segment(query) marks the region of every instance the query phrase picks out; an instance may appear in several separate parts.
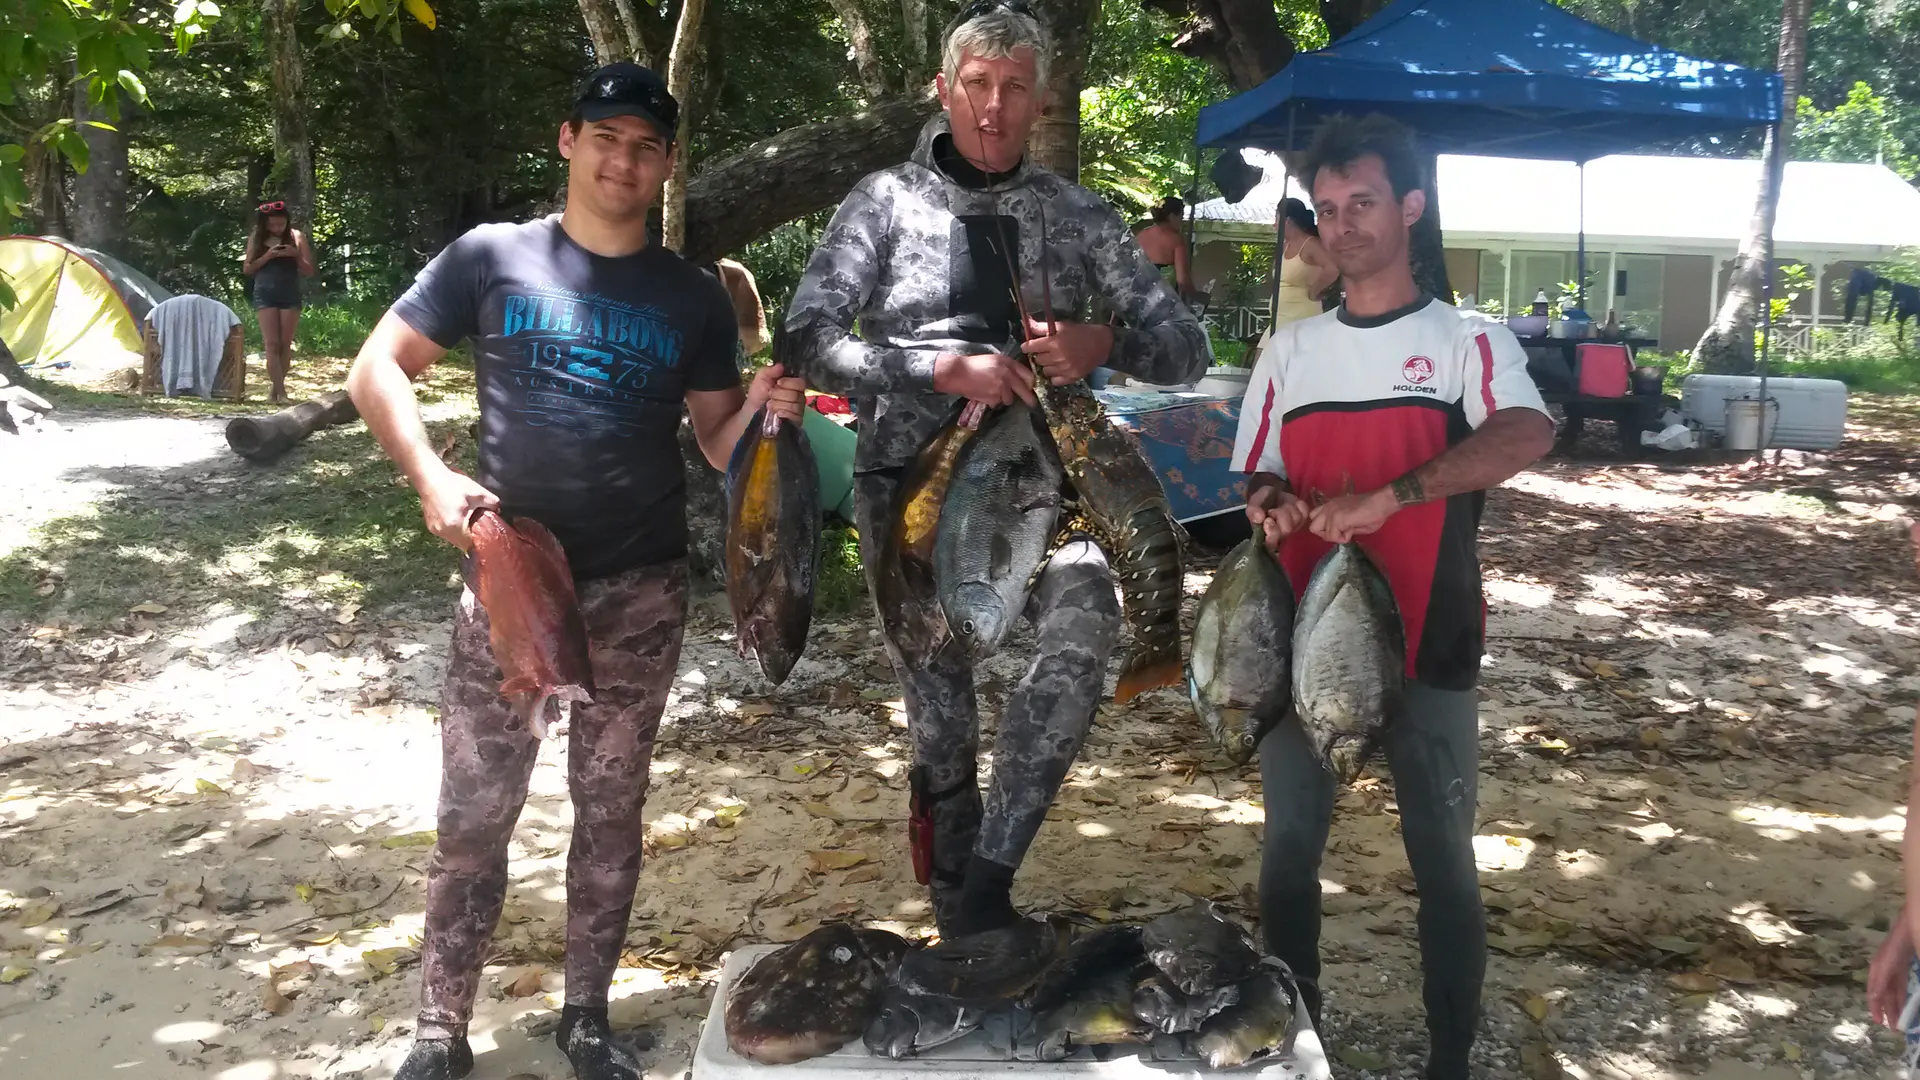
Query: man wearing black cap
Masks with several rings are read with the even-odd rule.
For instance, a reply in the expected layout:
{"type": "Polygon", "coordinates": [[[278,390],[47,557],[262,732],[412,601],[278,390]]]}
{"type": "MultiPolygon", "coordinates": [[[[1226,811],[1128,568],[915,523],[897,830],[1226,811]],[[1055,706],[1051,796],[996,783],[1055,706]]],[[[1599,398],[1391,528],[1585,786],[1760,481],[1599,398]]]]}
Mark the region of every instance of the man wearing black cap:
{"type": "MultiPolygon", "coordinates": [[[[570,169],[565,213],[525,224],[481,226],[458,239],[430,263],[378,325],[355,362],[348,388],[369,428],[420,494],[427,528],[465,551],[471,547],[470,517],[481,508],[538,520],[559,539],[574,575],[589,645],[595,700],[573,706],[567,755],[575,821],[567,868],[566,999],[557,1038],[580,1080],[638,1080],[639,1065],[610,1035],[606,1006],[640,872],[643,804],[653,743],[678,658],[686,601],[684,479],[676,434],[683,400],[704,455],[720,468],[761,406],[799,422],[803,384],[771,366],[741,389],[734,313],[721,282],[648,240],[648,215],[672,166],[677,105],[653,71],[623,62],[596,71],[557,140],[570,169]],[[410,382],[463,338],[472,341],[481,415],[478,477],[470,478],[443,465],[428,442],[410,382]]],[[[429,867],[418,1037],[396,1080],[453,1080],[473,1068],[466,1033],[482,964],[505,897],[510,839],[539,749],[539,739],[501,697],[486,613],[468,589],[457,610],[442,701],[443,772],[436,847],[429,867]]]]}

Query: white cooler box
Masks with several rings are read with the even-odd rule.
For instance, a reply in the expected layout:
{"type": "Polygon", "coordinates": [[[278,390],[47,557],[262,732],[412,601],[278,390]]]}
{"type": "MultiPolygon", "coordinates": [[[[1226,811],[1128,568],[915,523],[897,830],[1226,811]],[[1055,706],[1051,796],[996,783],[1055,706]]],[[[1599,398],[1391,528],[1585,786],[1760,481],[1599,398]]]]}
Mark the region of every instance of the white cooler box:
{"type": "Polygon", "coordinates": [[[729,1050],[724,1029],[724,1001],[733,979],[757,957],[779,946],[753,945],[737,948],[725,961],[692,1062],[691,1080],[771,1080],[782,1077],[822,1080],[978,1080],[1017,1076],[1029,1080],[1206,1080],[1213,1077],[1232,1077],[1241,1080],[1330,1080],[1331,1069],[1303,1005],[1296,1005],[1291,1053],[1269,1057],[1231,1071],[1210,1071],[1202,1061],[1180,1052],[1176,1038],[1164,1037],[1151,1046],[1111,1048],[1116,1052],[1106,1061],[1095,1061],[1085,1049],[1060,1062],[1013,1061],[994,1051],[979,1032],[901,1062],[870,1055],[859,1039],[834,1054],[784,1066],[756,1065],[729,1050]]]}
{"type": "MultiPolygon", "coordinates": [[[[1769,447],[1816,450],[1836,448],[1844,438],[1848,388],[1839,380],[1791,377],[1766,379],[1766,395],[1778,403],[1777,423],[1768,442],[1769,447]]],[[[1758,395],[1761,381],[1759,376],[1695,374],[1684,378],[1681,395],[1683,416],[1716,435],[1725,436],[1728,400],[1758,395]]]]}

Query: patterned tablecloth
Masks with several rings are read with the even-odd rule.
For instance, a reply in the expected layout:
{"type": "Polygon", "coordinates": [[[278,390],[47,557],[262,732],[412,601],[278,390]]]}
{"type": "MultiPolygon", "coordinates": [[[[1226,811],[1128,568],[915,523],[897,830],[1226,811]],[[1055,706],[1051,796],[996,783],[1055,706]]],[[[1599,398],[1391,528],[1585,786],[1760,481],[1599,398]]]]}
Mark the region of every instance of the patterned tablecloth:
{"type": "Polygon", "coordinates": [[[1241,400],[1196,393],[1117,389],[1095,391],[1113,422],[1135,433],[1162,484],[1177,521],[1187,522],[1242,508],[1245,502],[1245,475],[1231,470],[1230,465],[1241,400]]]}

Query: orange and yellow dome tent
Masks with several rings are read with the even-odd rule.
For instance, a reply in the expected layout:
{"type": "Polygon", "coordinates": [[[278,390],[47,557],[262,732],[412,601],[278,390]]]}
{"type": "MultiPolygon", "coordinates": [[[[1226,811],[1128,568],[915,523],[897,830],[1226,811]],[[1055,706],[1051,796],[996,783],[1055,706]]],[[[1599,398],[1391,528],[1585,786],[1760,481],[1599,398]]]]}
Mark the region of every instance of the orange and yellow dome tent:
{"type": "Polygon", "coordinates": [[[141,365],[143,321],[153,306],[172,294],[118,259],[58,238],[19,235],[0,238],[0,273],[17,298],[13,307],[0,311],[0,337],[21,363],[50,374],[55,364],[70,364],[62,381],[90,381],[94,376],[141,365]]]}

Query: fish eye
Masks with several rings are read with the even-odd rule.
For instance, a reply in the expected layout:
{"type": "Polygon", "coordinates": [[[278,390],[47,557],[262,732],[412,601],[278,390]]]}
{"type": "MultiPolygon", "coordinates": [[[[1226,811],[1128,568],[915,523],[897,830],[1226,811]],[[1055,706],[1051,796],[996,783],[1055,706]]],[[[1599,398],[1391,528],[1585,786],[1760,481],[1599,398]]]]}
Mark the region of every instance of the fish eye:
{"type": "Polygon", "coordinates": [[[974,634],[976,629],[975,624],[972,620],[967,620],[962,623],[961,632],[966,635],[970,635],[974,634]]]}

